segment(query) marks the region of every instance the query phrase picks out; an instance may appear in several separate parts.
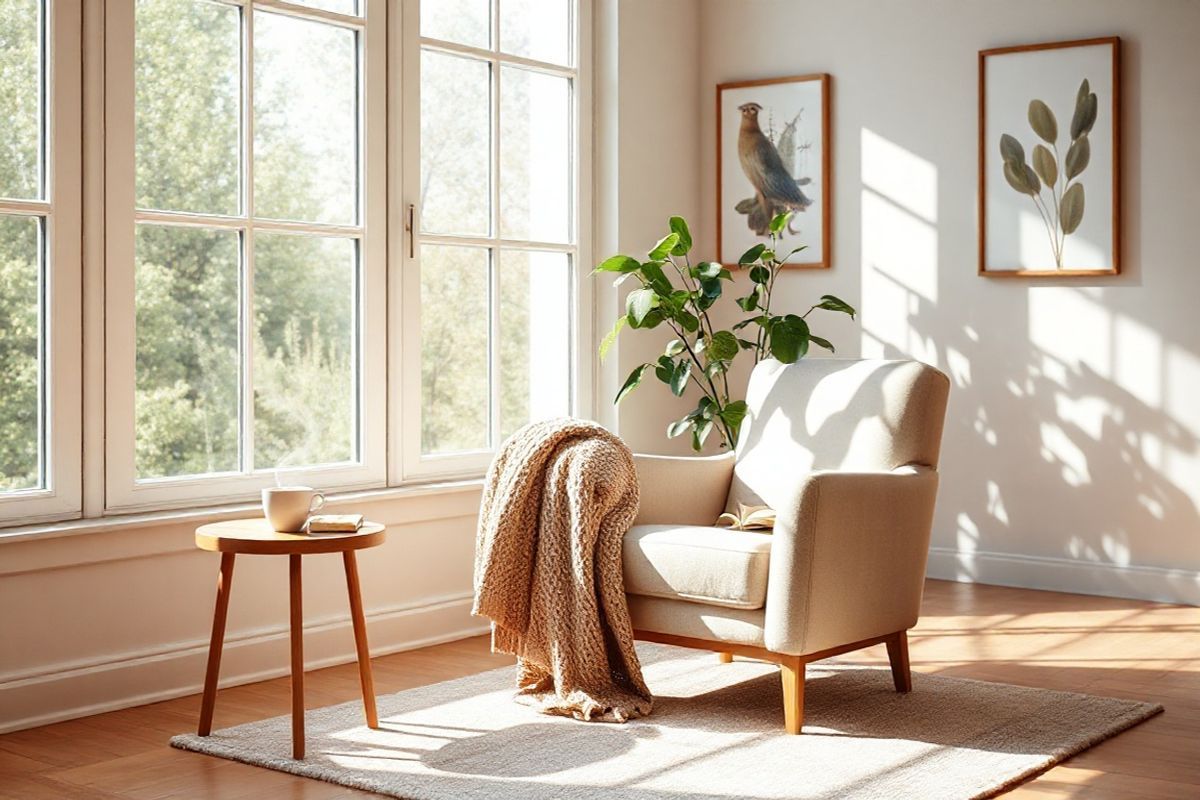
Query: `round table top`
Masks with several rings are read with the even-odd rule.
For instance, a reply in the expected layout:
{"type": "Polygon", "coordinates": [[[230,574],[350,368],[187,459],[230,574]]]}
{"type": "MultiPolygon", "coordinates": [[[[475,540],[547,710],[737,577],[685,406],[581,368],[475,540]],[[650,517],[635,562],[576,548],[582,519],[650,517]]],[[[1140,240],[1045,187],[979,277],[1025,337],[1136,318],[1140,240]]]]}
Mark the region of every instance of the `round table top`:
{"type": "Polygon", "coordinates": [[[226,553],[289,555],[322,554],[364,549],[382,544],[386,536],[386,528],[382,524],[366,521],[356,533],[291,533],[274,531],[265,518],[220,521],[200,526],[195,533],[196,546],[204,550],[226,553]]]}

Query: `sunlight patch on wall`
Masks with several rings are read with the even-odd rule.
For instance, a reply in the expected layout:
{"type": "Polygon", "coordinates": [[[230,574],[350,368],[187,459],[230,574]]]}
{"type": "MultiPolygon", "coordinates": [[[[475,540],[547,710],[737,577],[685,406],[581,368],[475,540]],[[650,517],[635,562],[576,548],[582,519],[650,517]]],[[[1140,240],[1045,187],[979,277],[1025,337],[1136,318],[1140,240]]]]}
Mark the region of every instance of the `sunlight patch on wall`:
{"type": "Polygon", "coordinates": [[[1029,291],[1029,337],[1031,342],[1045,353],[1068,365],[1085,364],[1104,378],[1112,378],[1111,363],[1112,317],[1110,312],[1091,299],[1068,287],[1035,287],[1029,291]]]}
{"type": "Polygon", "coordinates": [[[1091,482],[1086,454],[1082,450],[1059,425],[1041,421],[1039,428],[1042,444],[1041,455],[1048,463],[1061,465],[1061,478],[1069,486],[1078,487],[1091,482]]]}
{"type": "Polygon", "coordinates": [[[861,137],[862,178],[864,185],[926,222],[937,224],[937,169],[933,164],[864,127],[861,137]]]}
{"type": "Polygon", "coordinates": [[[1114,343],[1115,355],[1115,379],[1117,383],[1151,408],[1160,408],[1162,403],[1162,377],[1163,349],[1160,335],[1145,325],[1125,315],[1116,316],[1114,343]]]}

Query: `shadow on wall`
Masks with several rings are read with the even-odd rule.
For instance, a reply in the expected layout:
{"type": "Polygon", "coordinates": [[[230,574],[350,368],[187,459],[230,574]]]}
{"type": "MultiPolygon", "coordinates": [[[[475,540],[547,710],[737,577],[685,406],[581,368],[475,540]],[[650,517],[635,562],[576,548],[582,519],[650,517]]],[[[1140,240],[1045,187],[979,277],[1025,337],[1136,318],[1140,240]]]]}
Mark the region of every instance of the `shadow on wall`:
{"type": "MultiPolygon", "coordinates": [[[[975,277],[975,266],[938,240],[939,178],[936,163],[865,127],[861,133],[861,166],[863,357],[918,358],[946,370],[953,382],[942,453],[942,479],[934,544],[958,551],[959,579],[979,578],[971,553],[1017,553],[1106,565],[1177,567],[1182,553],[1192,571],[1200,562],[1200,404],[1194,398],[1200,387],[1200,359],[1180,337],[1168,339],[1169,326],[1125,301],[1111,279],[998,280],[975,277]]],[[[1178,597],[1200,597],[1194,571],[1168,574],[1178,597]]],[[[1011,236],[1022,236],[1020,221],[1014,218],[1011,236]]],[[[1120,594],[1118,585],[1102,589],[1120,594]]]]}

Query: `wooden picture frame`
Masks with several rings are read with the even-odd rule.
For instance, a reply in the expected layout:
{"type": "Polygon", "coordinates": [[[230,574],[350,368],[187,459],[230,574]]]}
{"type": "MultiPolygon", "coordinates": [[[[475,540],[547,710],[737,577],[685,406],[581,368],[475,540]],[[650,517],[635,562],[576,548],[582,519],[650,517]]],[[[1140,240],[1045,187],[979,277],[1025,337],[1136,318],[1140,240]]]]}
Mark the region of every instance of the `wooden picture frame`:
{"type": "Polygon", "coordinates": [[[716,213],[717,259],[726,264],[735,264],[742,253],[758,242],[768,241],[762,223],[788,206],[794,199],[768,197],[758,191],[742,167],[736,148],[745,113],[738,108],[753,103],[761,108],[752,112],[757,120],[760,110],[768,123],[758,131],[765,134],[782,160],[801,195],[810,204],[796,211],[792,222],[810,222],[783,232],[790,249],[801,244],[809,248],[788,259],[786,267],[801,269],[827,269],[831,266],[832,198],[831,75],[819,73],[786,77],[721,83],[716,86],[716,213]],[[814,100],[819,106],[819,116],[810,112],[814,100]],[[810,211],[819,218],[814,224],[807,215],[810,211]],[[781,143],[787,152],[779,153],[781,143]],[[814,144],[819,152],[811,154],[814,144]]]}
{"type": "Polygon", "coordinates": [[[1117,275],[1121,272],[1121,76],[1120,37],[1113,36],[986,49],[978,53],[978,275],[988,277],[1091,277],[1117,275]],[[1081,78],[1081,58],[1103,60],[1105,51],[1111,65],[1086,70],[1092,121],[1082,133],[1084,156],[1071,161],[1080,137],[1075,136],[1077,117],[1086,121],[1088,100],[1081,78]],[[1024,124],[1003,132],[1018,141],[1016,150],[1010,145],[1002,156],[1000,127],[1007,127],[1018,112],[1025,117],[1024,124]],[[1061,60],[1062,72],[1052,72],[1055,53],[1089,47],[1093,52],[1061,60]],[[1005,73],[1026,76],[989,94],[989,67],[994,67],[992,81],[1006,81],[1005,73]],[[1053,113],[1064,110],[1062,83],[1079,84],[1065,106],[1070,115],[1060,120],[1053,113]],[[1031,148],[1024,156],[1025,167],[1034,177],[1016,175],[1016,151],[1031,148]],[[1034,128],[1034,105],[1043,91],[1050,93],[1038,116],[1041,132],[1034,128]],[[1071,208],[1078,211],[1078,219],[1062,201],[1072,186],[1080,186],[1071,208]],[[1014,109],[1012,85],[1018,85],[1028,107],[1014,109]],[[1010,217],[1007,237],[992,229],[1005,214],[1010,217]],[[1001,59],[1027,57],[1019,67],[995,67],[1001,59]],[[989,120],[989,108],[995,117],[1000,102],[1004,102],[1004,123],[989,120]],[[1084,186],[1082,175],[1091,165],[1095,177],[1084,186]],[[1017,186],[1030,187],[1037,183],[1039,200],[1017,186]],[[1046,267],[1025,262],[1043,260],[1038,251],[1049,254],[1046,267]],[[1015,201],[1024,193],[1029,197],[1014,214],[1015,201]],[[1043,194],[1048,188],[1055,203],[1052,209],[1043,194]],[[993,208],[999,198],[1007,212],[993,208]],[[1041,134],[1050,132],[1057,134],[1054,141],[1041,134]],[[1095,205],[1100,207],[1089,217],[1087,213],[1095,205]],[[1014,177],[1004,170],[1011,164],[1014,177]],[[1039,166],[1030,167],[1030,155],[1039,166]]]}

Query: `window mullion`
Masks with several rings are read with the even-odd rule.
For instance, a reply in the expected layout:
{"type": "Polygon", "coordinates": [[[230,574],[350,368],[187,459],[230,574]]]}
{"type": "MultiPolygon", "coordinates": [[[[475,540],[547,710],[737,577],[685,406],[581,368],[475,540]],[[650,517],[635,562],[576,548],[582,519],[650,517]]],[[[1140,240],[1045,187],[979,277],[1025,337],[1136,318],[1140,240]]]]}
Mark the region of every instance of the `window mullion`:
{"type": "MultiPolygon", "coordinates": [[[[501,179],[500,172],[501,139],[500,118],[501,68],[495,56],[489,59],[490,80],[490,115],[491,151],[490,158],[491,198],[489,266],[489,340],[488,344],[489,364],[489,442],[493,451],[500,446],[501,423],[500,332],[500,250],[498,243],[501,229],[500,216],[501,179]]],[[[500,0],[492,0],[491,49],[495,54],[499,50],[500,0]]]]}
{"type": "Polygon", "coordinates": [[[243,60],[242,91],[243,96],[242,121],[242,168],[244,215],[247,221],[241,235],[242,242],[240,288],[239,355],[241,362],[241,380],[239,410],[239,424],[241,435],[240,456],[242,473],[254,472],[254,361],[253,356],[254,334],[254,234],[255,224],[254,170],[254,9],[251,3],[243,8],[243,60]]]}

